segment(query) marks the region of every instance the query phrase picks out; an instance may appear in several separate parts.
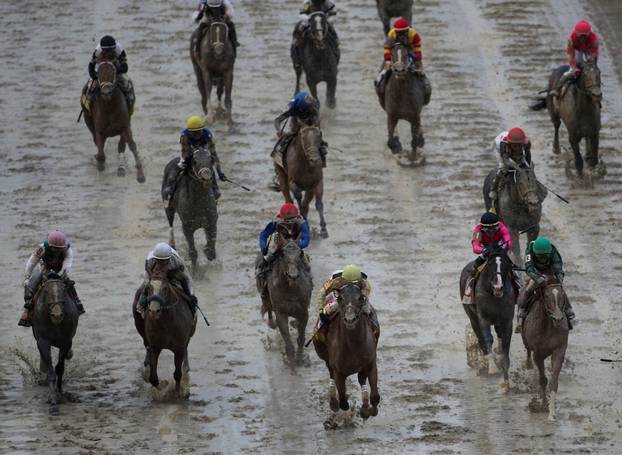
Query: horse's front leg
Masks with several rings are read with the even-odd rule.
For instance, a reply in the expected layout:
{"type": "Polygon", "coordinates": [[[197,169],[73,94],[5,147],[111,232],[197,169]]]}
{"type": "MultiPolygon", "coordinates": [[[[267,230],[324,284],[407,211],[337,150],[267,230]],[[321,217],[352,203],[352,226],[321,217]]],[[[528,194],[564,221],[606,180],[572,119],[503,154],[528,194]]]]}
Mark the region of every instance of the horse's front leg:
{"type": "Polygon", "coordinates": [[[286,203],[293,203],[293,200],[291,196],[288,176],[287,175],[282,167],[275,164],[275,168],[279,182],[280,188],[286,203]]]}
{"type": "Polygon", "coordinates": [[[389,148],[393,154],[398,154],[402,152],[402,146],[399,140],[399,137],[394,135],[398,119],[393,116],[387,113],[388,140],[387,144],[389,148]]]}
{"type": "Polygon", "coordinates": [[[514,228],[510,228],[510,234],[512,242],[512,260],[518,265],[522,268],[522,260],[520,248],[520,231],[514,228]]]}
{"type": "Polygon", "coordinates": [[[503,392],[506,393],[509,391],[509,377],[510,355],[510,348],[512,332],[512,320],[511,318],[509,324],[504,324],[499,328],[495,327],[496,332],[498,337],[501,341],[502,356],[502,369],[504,378],[501,387],[503,392]]]}
{"type": "Polygon", "coordinates": [[[326,104],[329,109],[334,109],[336,106],[336,96],[337,78],[336,74],[330,77],[326,84],[327,84],[326,104]]]}
{"type": "Polygon", "coordinates": [[[358,372],[358,380],[361,390],[361,403],[360,416],[365,419],[371,415],[370,400],[369,391],[367,385],[367,376],[366,372],[358,372]]]}
{"type": "Polygon", "coordinates": [[[584,163],[583,158],[580,152],[580,138],[572,135],[570,137],[570,144],[573,152],[575,164],[576,171],[579,178],[583,178],[583,173],[584,163]]]}
{"type": "Polygon", "coordinates": [[[150,376],[149,381],[154,387],[158,388],[159,384],[159,381],[157,373],[157,369],[158,361],[161,350],[151,347],[148,352],[149,356],[149,362],[150,376]]]}
{"type": "Polygon", "coordinates": [[[189,226],[188,224],[182,224],[182,228],[188,245],[189,254],[191,261],[193,272],[196,271],[198,254],[196,249],[194,237],[194,228],[189,226]]]}
{"type": "Polygon", "coordinates": [[[203,227],[204,231],[206,240],[206,245],[204,249],[204,252],[208,260],[209,261],[213,261],[217,257],[216,250],[217,228],[217,213],[216,204],[213,204],[213,206],[210,206],[210,210],[208,222],[208,226],[203,227]]]}
{"type": "Polygon", "coordinates": [[[346,391],[346,386],[345,382],[346,380],[346,376],[340,372],[338,370],[335,374],[335,380],[338,394],[339,402],[339,408],[344,411],[347,411],[349,408],[348,397],[346,391]]]}
{"type": "Polygon", "coordinates": [[[409,161],[414,164],[417,159],[417,148],[422,146],[424,141],[421,131],[419,118],[411,122],[411,152],[409,156],[409,161]]]}
{"type": "Polygon", "coordinates": [[[297,341],[297,345],[296,360],[297,364],[302,365],[304,361],[304,352],[305,336],[306,328],[308,320],[308,313],[304,318],[297,320],[297,330],[298,334],[297,341]]]}
{"type": "Polygon", "coordinates": [[[493,338],[491,330],[491,324],[489,321],[483,320],[480,316],[479,321],[481,330],[484,341],[483,354],[484,352],[484,360],[488,369],[488,374],[491,375],[498,373],[498,370],[495,363],[493,354],[492,350],[493,342],[493,338]]]}
{"type": "Polygon", "coordinates": [[[561,152],[559,142],[559,129],[561,124],[561,120],[558,114],[551,114],[551,119],[554,126],[554,133],[553,148],[552,150],[554,154],[559,155],[561,152]]]}
{"type": "Polygon", "coordinates": [[[59,395],[62,395],[63,391],[63,378],[65,367],[65,362],[67,355],[71,349],[71,341],[69,345],[62,348],[59,351],[58,363],[57,364],[55,370],[57,378],[56,383],[57,390],[59,395]]]}
{"type": "Polygon", "coordinates": [[[184,360],[186,357],[186,349],[179,349],[174,352],[174,363],[175,367],[174,372],[174,378],[176,383],[175,388],[176,386],[176,393],[178,398],[182,398],[181,391],[181,381],[183,372],[183,368],[184,360]]]}
{"type": "Polygon", "coordinates": [[[315,206],[319,216],[320,220],[320,229],[321,227],[320,236],[323,238],[328,238],[329,236],[326,226],[326,221],[324,215],[323,192],[323,180],[321,180],[316,186],[313,191],[315,198],[315,206]]]}
{"type": "Polygon", "coordinates": [[[205,94],[207,109],[206,118],[206,122],[211,125],[215,119],[215,110],[212,104],[211,91],[212,93],[213,83],[212,78],[208,71],[204,71],[204,78],[205,94]]]}
{"type": "Polygon", "coordinates": [[[51,346],[48,340],[38,339],[37,341],[37,345],[42,361],[47,367],[47,380],[49,391],[49,399],[50,403],[49,412],[52,415],[59,415],[58,397],[56,385],[56,381],[57,379],[55,370],[53,366],[51,354],[51,346]]]}
{"type": "Polygon", "coordinates": [[[118,153],[119,163],[117,173],[118,176],[122,177],[126,175],[127,159],[125,154],[126,144],[127,142],[121,134],[118,144],[118,153]]]}
{"type": "Polygon", "coordinates": [[[539,379],[540,392],[540,396],[542,404],[542,409],[545,409],[547,406],[546,387],[548,382],[545,373],[545,367],[544,362],[545,358],[538,352],[534,352],[533,359],[538,369],[539,379]]]}
{"type": "Polygon", "coordinates": [[[550,385],[549,414],[548,418],[551,422],[556,420],[556,397],[558,390],[558,381],[565,356],[566,346],[562,346],[562,347],[553,352],[551,359],[552,368],[550,385]]]}
{"type": "Polygon", "coordinates": [[[378,379],[377,362],[378,361],[374,360],[372,367],[368,374],[368,379],[370,386],[371,390],[371,394],[370,399],[372,407],[371,416],[376,416],[378,413],[378,406],[380,399],[378,388],[378,379]]]}
{"type": "Polygon", "coordinates": [[[306,221],[308,218],[309,209],[311,201],[314,197],[314,191],[310,189],[304,192],[304,196],[302,200],[302,204],[300,206],[300,210],[301,214],[306,221]]]}
{"type": "Polygon", "coordinates": [[[95,142],[97,146],[97,153],[95,156],[96,164],[98,171],[103,171],[105,168],[105,163],[106,159],[105,155],[104,150],[106,139],[106,137],[96,131],[95,136],[95,142]]]}
{"type": "Polygon", "coordinates": [[[122,137],[127,143],[133,155],[135,160],[136,174],[137,181],[140,183],[144,183],[146,179],[145,178],[143,166],[135,141],[134,141],[132,132],[130,126],[122,133],[122,137]]]}
{"type": "Polygon", "coordinates": [[[285,344],[286,353],[287,361],[290,367],[293,367],[295,359],[294,356],[294,347],[290,336],[288,322],[288,318],[286,314],[280,313],[276,313],[276,322],[280,332],[285,344]]]}

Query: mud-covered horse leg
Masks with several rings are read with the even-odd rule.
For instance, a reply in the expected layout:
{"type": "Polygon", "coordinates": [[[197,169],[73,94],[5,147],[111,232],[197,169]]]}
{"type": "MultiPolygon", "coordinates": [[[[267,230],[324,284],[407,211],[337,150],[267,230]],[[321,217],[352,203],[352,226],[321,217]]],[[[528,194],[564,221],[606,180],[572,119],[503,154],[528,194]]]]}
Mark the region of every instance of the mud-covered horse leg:
{"type": "Polygon", "coordinates": [[[333,109],[336,107],[336,95],[337,79],[336,75],[329,78],[326,83],[327,87],[326,98],[326,104],[328,108],[333,109]]]}
{"type": "Polygon", "coordinates": [[[362,371],[358,373],[358,382],[360,386],[361,390],[361,401],[360,416],[363,418],[368,418],[371,414],[369,391],[367,385],[367,373],[362,371]]]}
{"type": "Polygon", "coordinates": [[[176,393],[178,398],[181,398],[181,382],[183,371],[183,365],[185,357],[185,349],[179,349],[174,352],[174,365],[175,367],[173,375],[175,380],[175,387],[176,393]]]}
{"type": "Polygon", "coordinates": [[[598,134],[586,138],[586,146],[585,161],[587,164],[589,170],[592,171],[595,169],[598,164],[599,158],[599,135],[598,134]]]}
{"type": "Polygon", "coordinates": [[[67,359],[68,354],[71,350],[71,342],[70,344],[59,349],[59,353],[58,362],[55,369],[56,374],[57,378],[57,390],[60,396],[63,394],[63,378],[65,367],[65,362],[67,359]]]}
{"type": "Polygon", "coordinates": [[[59,400],[56,384],[57,378],[55,370],[53,366],[51,352],[51,344],[46,340],[40,338],[37,341],[37,345],[42,361],[47,367],[47,383],[49,390],[49,399],[50,403],[49,412],[52,415],[58,415],[59,413],[58,398],[59,400]]]}
{"type": "Polygon", "coordinates": [[[205,89],[207,110],[206,111],[206,122],[211,125],[215,119],[215,112],[214,108],[212,104],[211,94],[213,86],[214,80],[213,82],[212,77],[209,73],[207,74],[204,73],[203,77],[204,79],[204,85],[205,89]]]}
{"type": "Polygon", "coordinates": [[[225,76],[224,80],[225,96],[226,119],[229,126],[233,125],[232,114],[232,88],[233,84],[234,74],[233,70],[230,70],[225,76]]]}
{"type": "Polygon", "coordinates": [[[374,360],[371,368],[368,374],[368,379],[371,391],[370,399],[372,408],[371,412],[371,416],[377,416],[378,412],[378,405],[380,401],[380,397],[378,389],[378,381],[377,360],[374,360]]]}
{"type": "Polygon", "coordinates": [[[532,352],[527,346],[525,346],[526,350],[526,359],[525,368],[529,370],[533,369],[532,352]]]}
{"type": "Polygon", "coordinates": [[[417,149],[420,145],[420,140],[422,140],[422,136],[420,130],[420,123],[418,119],[411,122],[411,151],[408,156],[409,162],[414,163],[417,159],[417,149]],[[421,134],[421,139],[419,138],[421,134]]]}
{"type": "Polygon", "coordinates": [[[340,372],[338,370],[335,374],[335,381],[337,389],[338,395],[339,405],[339,409],[346,411],[349,409],[349,405],[347,392],[346,387],[346,376],[340,372]]]}
{"type": "Polygon", "coordinates": [[[314,191],[312,190],[308,190],[304,192],[304,194],[300,208],[300,212],[304,219],[307,220],[309,211],[310,204],[314,197],[314,191]]]}
{"type": "Polygon", "coordinates": [[[106,159],[104,150],[106,139],[106,137],[96,131],[95,136],[95,142],[98,150],[95,156],[96,163],[98,171],[103,171],[105,168],[105,163],[106,159]]]}
{"type": "Polygon", "coordinates": [[[153,347],[149,349],[149,368],[150,374],[149,381],[156,389],[159,385],[159,381],[157,373],[157,369],[158,361],[161,350],[153,347]]]}
{"type": "Polygon", "coordinates": [[[387,144],[389,148],[393,154],[398,154],[402,152],[402,146],[399,140],[399,137],[394,135],[396,126],[398,121],[395,117],[387,113],[388,140],[387,144]]]}
{"type": "Polygon", "coordinates": [[[207,115],[207,97],[206,92],[205,83],[202,70],[198,64],[193,60],[193,68],[196,76],[197,84],[201,97],[201,104],[203,111],[204,115],[207,115]]]}
{"type": "Polygon", "coordinates": [[[583,173],[584,163],[583,158],[580,152],[580,142],[581,138],[573,135],[569,135],[570,143],[574,158],[575,166],[576,171],[579,178],[583,178],[583,173]]]}
{"type": "Polygon", "coordinates": [[[510,348],[512,332],[512,322],[511,318],[509,324],[503,324],[499,326],[495,326],[495,330],[499,339],[501,340],[502,360],[503,383],[501,385],[504,392],[509,391],[509,378],[510,356],[510,348]]]}
{"type": "Polygon", "coordinates": [[[561,123],[560,117],[556,112],[551,112],[550,115],[551,120],[554,126],[554,133],[553,148],[552,150],[554,154],[559,155],[561,152],[559,142],[559,131],[561,123]]]}
{"type": "Polygon", "coordinates": [[[119,163],[117,171],[118,176],[122,177],[126,175],[127,159],[125,154],[126,146],[126,142],[122,134],[118,144],[118,151],[119,163]]]}
{"type": "MultiPolygon", "coordinates": [[[[303,191],[295,185],[291,190],[293,194],[297,204],[300,210],[302,209],[303,201],[303,191]]],[[[302,210],[301,212],[302,216],[306,219],[306,215],[308,214],[302,214],[302,210]]]]}
{"type": "Polygon", "coordinates": [[[306,77],[306,81],[309,91],[310,94],[317,100],[319,100],[317,94],[317,81],[311,79],[307,73],[306,77]]]}
{"type": "Polygon", "coordinates": [[[484,346],[481,346],[488,369],[488,374],[492,375],[498,373],[498,370],[495,363],[492,351],[493,341],[494,341],[491,330],[491,323],[479,317],[479,322],[484,342],[484,346]]]}
{"type": "Polygon", "coordinates": [[[293,203],[293,200],[290,191],[289,180],[286,173],[281,166],[275,165],[275,167],[278,178],[281,191],[286,202],[293,203]]]}
{"type": "Polygon", "coordinates": [[[319,216],[320,220],[320,236],[323,238],[328,238],[329,236],[326,226],[326,221],[324,215],[323,192],[323,180],[321,180],[316,186],[313,190],[315,198],[315,206],[319,216]]]}
{"type": "Polygon", "coordinates": [[[186,346],[184,353],[184,356],[182,368],[183,373],[186,374],[190,371],[190,365],[188,357],[188,344],[187,343],[186,346]]]}
{"type": "Polygon", "coordinates": [[[188,244],[188,250],[191,261],[193,272],[195,271],[197,266],[198,252],[197,253],[194,237],[194,228],[187,225],[182,225],[183,232],[185,237],[188,244]]]}
{"type": "Polygon", "coordinates": [[[545,371],[545,367],[544,362],[545,358],[538,353],[534,351],[534,362],[538,369],[539,379],[540,393],[540,397],[542,404],[542,408],[545,409],[547,405],[546,387],[548,382],[546,376],[545,371]]]}
{"type": "Polygon", "coordinates": [[[329,400],[329,405],[332,412],[337,412],[339,408],[339,404],[337,390],[335,381],[334,376],[334,371],[330,367],[326,359],[326,365],[329,372],[329,394],[328,392],[329,400]]]}
{"type": "Polygon", "coordinates": [[[294,347],[290,336],[288,322],[288,315],[281,313],[276,313],[276,322],[280,332],[285,344],[286,355],[288,364],[293,367],[295,361],[294,354],[294,347]]]}
{"type": "Polygon", "coordinates": [[[215,260],[217,255],[216,250],[217,227],[216,216],[211,216],[208,222],[208,226],[203,228],[205,235],[206,241],[206,245],[204,249],[204,253],[208,261],[212,261],[215,260]]]}
{"type": "Polygon", "coordinates": [[[551,358],[551,379],[549,387],[550,391],[549,408],[549,414],[548,419],[552,421],[556,420],[556,398],[558,390],[558,381],[565,356],[566,347],[564,346],[554,351],[551,358]]]}
{"type": "Polygon", "coordinates": [[[515,228],[510,228],[510,234],[512,242],[512,259],[516,265],[522,266],[522,260],[520,248],[520,231],[515,228]]]}
{"type": "Polygon", "coordinates": [[[297,339],[297,345],[296,360],[298,364],[302,364],[304,359],[304,352],[305,336],[306,328],[308,320],[308,314],[306,317],[297,320],[297,330],[298,334],[297,339]]]}
{"type": "Polygon", "coordinates": [[[175,207],[165,207],[165,212],[169,226],[169,245],[175,249],[176,245],[174,234],[175,207]]]}
{"type": "Polygon", "coordinates": [[[133,154],[135,160],[136,174],[137,181],[140,183],[144,183],[146,179],[144,174],[143,165],[135,142],[133,139],[132,129],[128,127],[122,134],[122,138],[126,141],[129,147],[133,154]]]}

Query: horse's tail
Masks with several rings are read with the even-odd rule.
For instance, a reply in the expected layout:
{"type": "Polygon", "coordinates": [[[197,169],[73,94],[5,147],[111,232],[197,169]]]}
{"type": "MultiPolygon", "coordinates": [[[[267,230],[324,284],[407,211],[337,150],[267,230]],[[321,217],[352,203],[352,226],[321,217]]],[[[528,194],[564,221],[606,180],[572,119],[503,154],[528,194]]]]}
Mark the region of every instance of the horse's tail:
{"type": "Polygon", "coordinates": [[[539,96],[536,103],[529,106],[530,110],[538,111],[546,108],[547,106],[547,96],[539,96]]]}

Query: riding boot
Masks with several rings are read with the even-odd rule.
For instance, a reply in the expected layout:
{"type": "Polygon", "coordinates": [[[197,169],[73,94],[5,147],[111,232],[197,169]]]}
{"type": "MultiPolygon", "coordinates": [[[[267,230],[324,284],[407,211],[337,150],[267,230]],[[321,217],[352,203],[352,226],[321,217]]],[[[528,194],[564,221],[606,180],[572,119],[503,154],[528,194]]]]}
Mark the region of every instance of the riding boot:
{"type": "Polygon", "coordinates": [[[555,86],[549,93],[551,95],[556,98],[558,98],[561,94],[563,88],[566,83],[573,77],[574,77],[574,72],[569,70],[562,75],[557,82],[555,86]]]}
{"type": "Polygon", "coordinates": [[[492,202],[494,207],[496,207],[499,189],[498,188],[500,179],[502,172],[501,168],[499,168],[496,173],[491,183],[490,190],[488,195],[492,202]]]}
{"type": "Polygon", "coordinates": [[[326,161],[327,155],[327,150],[328,152],[327,146],[328,146],[327,142],[323,141],[322,142],[319,148],[322,163],[322,167],[325,168],[327,167],[327,159],[326,161]]]}
{"type": "Polygon", "coordinates": [[[290,49],[290,53],[292,61],[293,67],[296,73],[302,72],[302,61],[301,52],[297,40],[294,40],[291,45],[290,49]]]}
{"type": "Polygon", "coordinates": [[[32,323],[31,319],[32,317],[32,310],[34,306],[33,300],[34,294],[30,288],[26,287],[24,291],[24,311],[19,320],[18,325],[24,327],[31,327],[32,323]]]}
{"type": "Polygon", "coordinates": [[[520,290],[517,300],[517,325],[515,329],[515,333],[521,333],[523,324],[526,317],[528,313],[529,307],[529,302],[533,296],[533,292],[536,286],[535,281],[529,280],[526,285],[520,290]]]}
{"type": "Polygon", "coordinates": [[[467,278],[462,304],[466,305],[474,303],[472,296],[474,292],[475,284],[478,273],[479,267],[486,261],[480,254],[473,263],[473,268],[468,278],[467,278]]]}
{"type": "Polygon", "coordinates": [[[225,24],[228,26],[229,38],[233,46],[234,50],[234,54],[237,55],[237,49],[240,45],[237,39],[237,34],[236,30],[235,25],[233,22],[229,21],[225,24]]]}
{"type": "Polygon", "coordinates": [[[372,307],[369,303],[365,303],[362,309],[363,313],[367,316],[372,324],[374,331],[378,329],[379,327],[379,323],[378,321],[376,312],[374,311],[372,307]]]}
{"type": "Polygon", "coordinates": [[[65,279],[65,283],[68,295],[73,299],[75,303],[78,310],[78,314],[81,315],[85,313],[85,309],[78,296],[77,292],[75,288],[75,282],[69,279],[65,279]]]}
{"type": "Polygon", "coordinates": [[[573,325],[572,321],[574,320],[576,316],[573,309],[570,304],[568,301],[564,309],[564,312],[567,318],[568,322],[569,330],[573,330],[573,325]]]}

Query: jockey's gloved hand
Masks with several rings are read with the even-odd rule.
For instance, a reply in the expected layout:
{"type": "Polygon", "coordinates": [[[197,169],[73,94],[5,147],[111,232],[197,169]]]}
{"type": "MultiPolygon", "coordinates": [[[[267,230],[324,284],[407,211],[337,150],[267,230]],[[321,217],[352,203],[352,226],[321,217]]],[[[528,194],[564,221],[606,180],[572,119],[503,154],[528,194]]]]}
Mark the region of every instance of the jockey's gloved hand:
{"type": "Polygon", "coordinates": [[[322,311],[319,316],[320,320],[324,323],[326,323],[330,321],[330,319],[329,315],[322,311]]]}
{"type": "Polygon", "coordinates": [[[226,174],[225,176],[224,172],[220,171],[219,173],[218,171],[218,176],[220,180],[224,182],[225,181],[227,181],[226,174]]]}
{"type": "Polygon", "coordinates": [[[504,249],[506,248],[506,244],[503,240],[499,240],[501,241],[498,241],[497,245],[499,245],[497,246],[504,249]]]}

